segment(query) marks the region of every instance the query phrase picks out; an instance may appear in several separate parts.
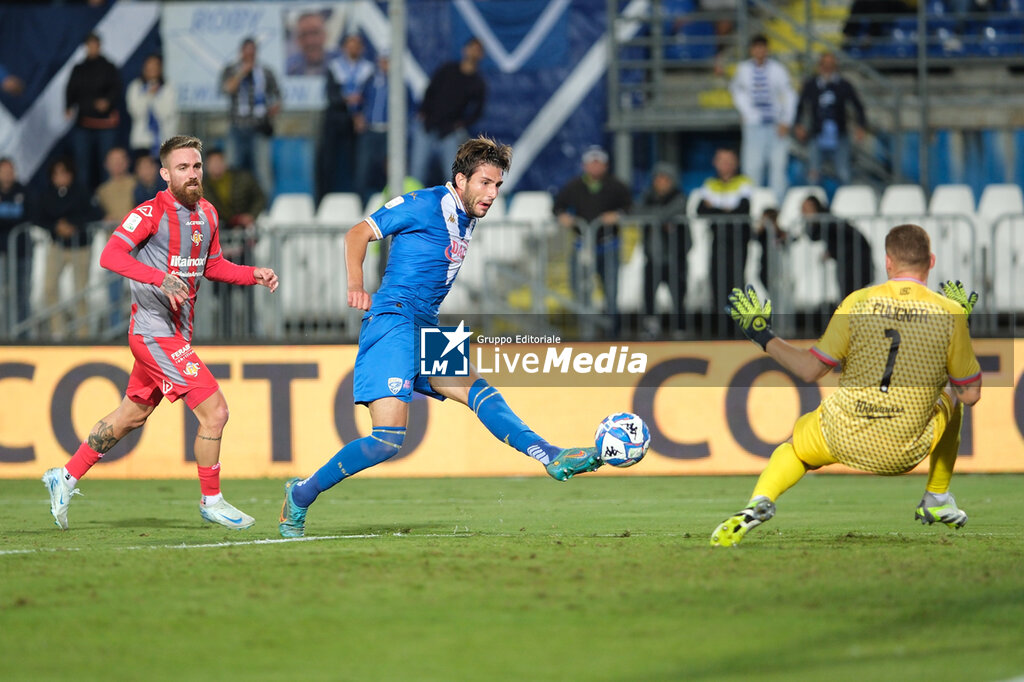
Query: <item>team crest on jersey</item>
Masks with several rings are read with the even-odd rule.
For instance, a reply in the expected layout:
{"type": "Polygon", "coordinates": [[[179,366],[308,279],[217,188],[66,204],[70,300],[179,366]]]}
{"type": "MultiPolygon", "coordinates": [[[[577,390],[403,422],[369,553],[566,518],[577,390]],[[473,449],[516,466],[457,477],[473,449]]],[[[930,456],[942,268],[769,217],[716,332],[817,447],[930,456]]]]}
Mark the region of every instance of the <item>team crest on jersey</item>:
{"type": "Polygon", "coordinates": [[[140,206],[137,210],[143,215],[147,217],[152,217],[152,206],[140,206]]]}
{"type": "Polygon", "coordinates": [[[198,230],[192,233],[191,241],[192,241],[194,245],[199,246],[203,239],[202,231],[198,230]]]}
{"type": "Polygon", "coordinates": [[[399,377],[392,377],[388,379],[387,384],[388,388],[393,395],[397,395],[400,391],[402,387],[403,383],[402,379],[399,377]]]}
{"type": "Polygon", "coordinates": [[[184,370],[184,374],[191,377],[194,377],[198,376],[199,370],[199,364],[194,362],[190,362],[186,364],[184,370]]]}
{"type": "Polygon", "coordinates": [[[450,239],[450,244],[446,249],[445,254],[449,261],[455,263],[462,263],[465,257],[468,246],[468,242],[458,237],[452,236],[450,239]]]}

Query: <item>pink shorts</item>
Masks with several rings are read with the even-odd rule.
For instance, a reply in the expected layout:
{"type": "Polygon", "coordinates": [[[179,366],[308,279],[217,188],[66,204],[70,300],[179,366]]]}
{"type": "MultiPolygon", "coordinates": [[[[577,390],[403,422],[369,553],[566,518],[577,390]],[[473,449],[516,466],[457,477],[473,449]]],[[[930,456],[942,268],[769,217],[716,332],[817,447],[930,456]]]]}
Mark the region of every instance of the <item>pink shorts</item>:
{"type": "Polygon", "coordinates": [[[183,396],[189,408],[194,409],[205,400],[219,390],[217,381],[186,340],[182,336],[154,338],[133,334],[129,338],[129,346],[135,360],[125,395],[135,403],[156,406],[164,396],[172,403],[183,396]]]}

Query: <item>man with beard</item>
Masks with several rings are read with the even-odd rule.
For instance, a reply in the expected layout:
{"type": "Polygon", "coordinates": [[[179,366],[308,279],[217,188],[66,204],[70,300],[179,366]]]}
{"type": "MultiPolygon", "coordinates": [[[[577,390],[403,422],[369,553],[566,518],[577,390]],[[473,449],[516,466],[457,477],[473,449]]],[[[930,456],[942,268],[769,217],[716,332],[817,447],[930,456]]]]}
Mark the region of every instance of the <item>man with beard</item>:
{"type": "Polygon", "coordinates": [[[251,526],[255,520],[226,501],[220,492],[220,440],[229,415],[226,401],[209,369],[191,347],[194,307],[200,278],[243,285],[261,284],[274,292],[279,280],[271,268],[239,266],[223,258],[218,233],[219,218],[213,206],[202,197],[202,143],[197,137],[175,136],[163,143],[160,150],[161,176],[169,187],[130,212],[113,233],[101,256],[100,265],[131,280],[132,312],[128,342],[135,361],[121,406],[99,421],[65,467],[48,469],[42,479],[50,494],[51,510],[57,526],[66,531],[68,506],[79,479],[122,438],[143,425],[164,396],[173,402],[182,397],[200,421],[194,451],[202,495],[199,508],[203,520],[237,530],[251,526]]]}

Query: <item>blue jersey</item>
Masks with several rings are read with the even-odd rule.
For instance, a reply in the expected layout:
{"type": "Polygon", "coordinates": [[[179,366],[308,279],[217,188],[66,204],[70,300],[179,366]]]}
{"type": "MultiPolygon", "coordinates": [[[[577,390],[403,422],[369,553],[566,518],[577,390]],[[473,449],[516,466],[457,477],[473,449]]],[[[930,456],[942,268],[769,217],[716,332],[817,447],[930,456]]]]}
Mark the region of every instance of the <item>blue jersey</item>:
{"type": "Polygon", "coordinates": [[[393,235],[390,251],[382,283],[372,299],[371,315],[386,312],[402,312],[429,324],[436,324],[439,306],[449,291],[462,264],[477,220],[468,216],[461,201],[451,184],[414,191],[393,199],[366,219],[378,239],[393,235]]]}

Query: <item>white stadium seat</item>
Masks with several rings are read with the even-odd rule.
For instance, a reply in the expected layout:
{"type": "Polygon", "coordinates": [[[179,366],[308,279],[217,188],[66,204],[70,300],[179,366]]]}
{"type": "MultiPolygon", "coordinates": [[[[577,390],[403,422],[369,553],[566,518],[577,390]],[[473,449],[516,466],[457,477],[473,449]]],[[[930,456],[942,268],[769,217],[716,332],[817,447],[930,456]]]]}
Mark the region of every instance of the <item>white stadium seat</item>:
{"type": "Polygon", "coordinates": [[[329,193],[322,198],[316,213],[316,220],[318,224],[347,228],[359,223],[364,217],[362,200],[357,193],[329,193]]]}
{"type": "Polygon", "coordinates": [[[514,194],[508,204],[508,219],[517,222],[529,223],[536,234],[553,235],[558,233],[558,227],[553,215],[553,196],[547,191],[522,191],[514,194]]]}
{"type": "Polygon", "coordinates": [[[753,189],[750,205],[750,214],[755,220],[760,219],[765,209],[770,208],[778,208],[778,202],[773,191],[769,188],[759,187],[753,189]]]}
{"type": "Polygon", "coordinates": [[[883,192],[878,209],[879,216],[886,217],[913,217],[924,216],[927,210],[924,191],[918,184],[888,185],[883,192]]]}
{"type": "Polygon", "coordinates": [[[315,209],[313,198],[309,194],[301,193],[284,193],[274,198],[267,216],[268,221],[274,225],[307,225],[314,223],[315,209]]]}
{"type": "Polygon", "coordinates": [[[878,198],[874,188],[868,185],[844,185],[837,189],[830,207],[831,213],[837,216],[846,218],[855,217],[875,216],[877,214],[878,198]]]}
{"type": "Polygon", "coordinates": [[[386,200],[382,192],[378,192],[370,196],[366,203],[364,210],[364,217],[371,214],[383,206],[386,200]]]}
{"type": "Polygon", "coordinates": [[[935,187],[928,206],[928,211],[932,216],[955,214],[973,216],[975,212],[975,198],[972,188],[965,184],[943,184],[935,187]]]}

